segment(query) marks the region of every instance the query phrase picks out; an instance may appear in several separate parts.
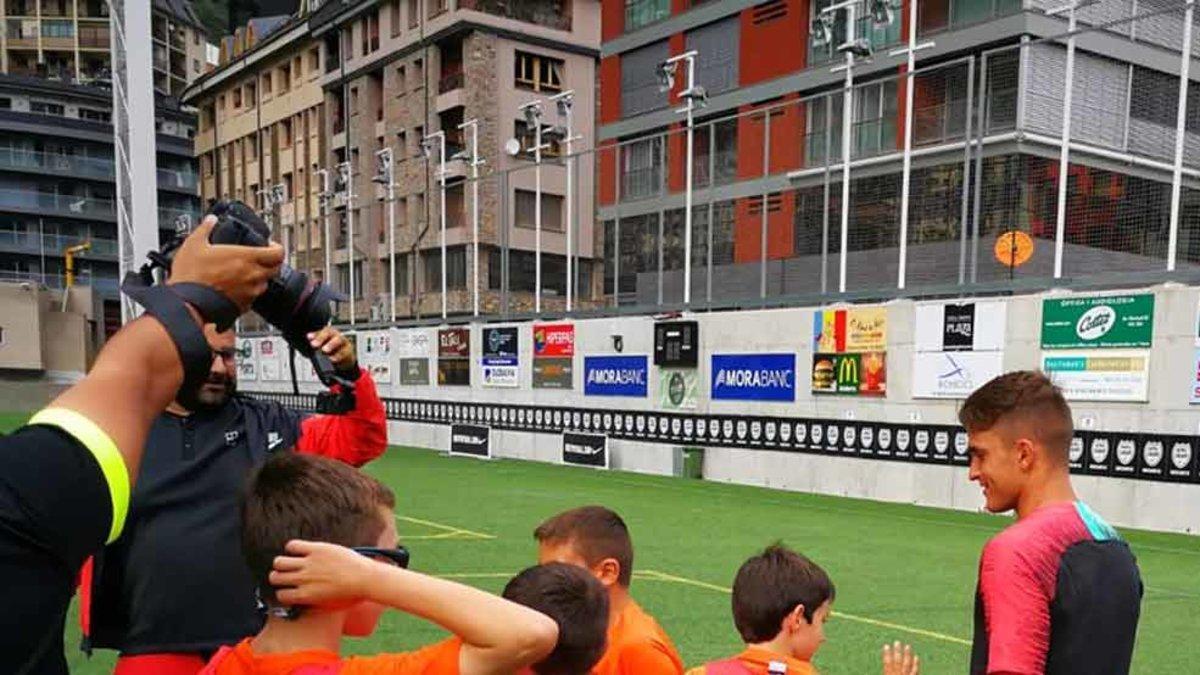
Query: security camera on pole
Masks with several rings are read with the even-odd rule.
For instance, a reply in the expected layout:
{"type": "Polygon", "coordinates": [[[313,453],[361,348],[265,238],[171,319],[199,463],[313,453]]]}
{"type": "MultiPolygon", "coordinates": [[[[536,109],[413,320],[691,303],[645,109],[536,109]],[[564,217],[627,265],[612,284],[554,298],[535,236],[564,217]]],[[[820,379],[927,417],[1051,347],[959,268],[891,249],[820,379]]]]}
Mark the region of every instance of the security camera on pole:
{"type": "Polygon", "coordinates": [[[320,177],[321,190],[318,194],[318,201],[321,214],[323,231],[324,269],[324,276],[323,281],[328,284],[332,284],[331,267],[331,244],[329,222],[329,210],[333,194],[330,190],[329,177],[329,170],[321,168],[316,172],[320,177]]]}
{"type": "Polygon", "coordinates": [[[390,300],[390,316],[392,321],[396,321],[396,291],[395,286],[396,264],[395,231],[394,165],[391,147],[385,147],[375,153],[377,169],[373,182],[385,185],[387,192],[386,200],[388,204],[388,238],[390,279],[388,284],[390,300]]]}
{"type": "Polygon", "coordinates": [[[440,187],[440,238],[441,260],[441,310],[442,318],[446,319],[448,314],[447,299],[446,202],[446,139],[444,131],[439,130],[424,137],[421,142],[422,152],[428,161],[431,157],[433,146],[437,144],[439,165],[438,176],[440,187]]]}
{"type": "MultiPolygon", "coordinates": [[[[856,37],[858,9],[863,0],[845,0],[822,9],[818,19],[812,22],[811,36],[814,46],[829,45],[834,38],[835,16],[837,12],[845,12],[846,41],[835,48],[846,56],[844,64],[833,68],[833,72],[845,70],[842,121],[842,196],[839,268],[839,292],[846,292],[850,187],[850,164],[853,106],[853,69],[857,58],[868,59],[872,54],[872,46],[866,38],[856,37]]],[[[892,20],[892,11],[888,0],[869,0],[869,10],[873,23],[878,26],[890,24],[892,20]]]]}
{"type": "Polygon", "coordinates": [[[566,162],[566,312],[572,311],[573,297],[576,291],[574,287],[574,232],[576,225],[573,213],[573,180],[575,161],[573,155],[573,141],[582,139],[582,135],[576,136],[573,129],[573,114],[574,90],[567,90],[548,99],[555,104],[558,113],[563,122],[561,129],[555,129],[562,137],[565,144],[566,162]]]}
{"type": "Polygon", "coordinates": [[[479,167],[486,162],[479,157],[478,150],[478,129],[479,123],[477,119],[472,118],[457,126],[459,130],[470,128],[471,134],[471,142],[469,155],[464,152],[456,153],[453,159],[462,159],[468,161],[471,168],[472,192],[472,297],[473,316],[479,316],[479,206],[478,189],[479,167]]]}
{"type": "Polygon", "coordinates": [[[674,89],[679,63],[685,63],[687,71],[686,88],[679,94],[685,103],[684,107],[677,110],[686,114],[685,202],[683,304],[690,304],[691,287],[692,216],[693,186],[694,126],[694,111],[705,106],[707,102],[706,90],[695,83],[695,72],[698,53],[695,49],[670,58],[657,66],[656,71],[660,92],[666,93],[674,89]]]}
{"type": "Polygon", "coordinates": [[[350,320],[351,325],[356,324],[356,295],[354,269],[355,246],[354,241],[353,204],[354,199],[353,186],[353,168],[351,162],[347,161],[337,165],[339,191],[345,195],[348,244],[348,273],[350,320]]]}

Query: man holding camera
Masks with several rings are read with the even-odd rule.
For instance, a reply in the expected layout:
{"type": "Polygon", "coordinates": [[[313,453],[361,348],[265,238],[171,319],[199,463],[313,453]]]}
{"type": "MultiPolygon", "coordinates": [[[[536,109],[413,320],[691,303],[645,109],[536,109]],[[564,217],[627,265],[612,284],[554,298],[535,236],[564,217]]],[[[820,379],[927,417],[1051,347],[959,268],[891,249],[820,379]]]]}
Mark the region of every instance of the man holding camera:
{"type": "Polygon", "coordinates": [[[384,453],[387,439],[385,412],[369,374],[358,367],[352,343],[333,327],[284,337],[293,345],[304,340],[313,351],[327,357],[341,380],[353,382],[353,408],[343,414],[305,416],[272,402],[237,395],[234,331],[217,332],[211,324],[204,329],[214,353],[209,374],[190,409],[176,400],[155,421],[148,436],[140,480],[133,492],[126,532],[94,558],[81,577],[81,616],[85,649],[108,648],[121,651],[115,672],[121,675],[195,675],[215,650],[258,632],[264,618],[256,605],[255,586],[243,562],[239,542],[239,502],[246,475],[272,453],[292,450],[328,456],[358,467],[384,453]]]}

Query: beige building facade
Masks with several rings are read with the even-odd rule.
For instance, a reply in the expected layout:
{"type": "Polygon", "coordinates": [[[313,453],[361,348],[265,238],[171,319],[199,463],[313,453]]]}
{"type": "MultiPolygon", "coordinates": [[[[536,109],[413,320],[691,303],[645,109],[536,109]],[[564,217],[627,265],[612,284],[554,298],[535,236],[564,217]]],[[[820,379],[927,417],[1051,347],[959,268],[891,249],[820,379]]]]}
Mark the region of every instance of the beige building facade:
{"type": "MultiPolygon", "coordinates": [[[[185,98],[201,110],[197,146],[204,198],[232,197],[263,207],[258,192],[282,183],[284,201],[270,209],[293,264],[323,277],[326,255],[326,218],[320,202],[320,170],[329,170],[332,195],[328,211],[330,283],[348,293],[352,266],[357,320],[389,320],[394,282],[397,318],[437,315],[441,311],[440,196],[437,156],[428,162],[421,152],[421,138],[440,130],[447,138],[446,242],[447,306],[451,315],[471,312],[474,281],[471,166],[459,153],[470,152],[471,133],[458,125],[477,119],[480,166],[478,280],[482,313],[524,313],[534,307],[534,163],[527,152],[516,158],[505,153],[504,144],[516,135],[531,148],[520,105],[574,90],[575,152],[591,148],[594,125],[596,60],[599,41],[599,2],[579,0],[509,3],[486,0],[320,2],[311,13],[292,18],[263,36],[246,35],[214,72],[190,87],[185,98]],[[377,182],[376,152],[389,147],[394,155],[394,195],[388,202],[386,186],[377,182]],[[336,180],[337,166],[348,161],[353,168],[351,198],[336,180]],[[396,250],[395,278],[391,277],[391,240],[396,250]],[[251,96],[246,92],[250,82],[259,83],[251,96]]],[[[566,282],[566,167],[556,142],[542,166],[543,310],[562,309],[566,282]]],[[[599,274],[593,274],[594,167],[590,155],[583,155],[574,168],[574,250],[578,260],[576,296],[584,306],[599,292],[599,274]]],[[[553,103],[546,102],[542,124],[547,131],[560,122],[553,103]]]]}

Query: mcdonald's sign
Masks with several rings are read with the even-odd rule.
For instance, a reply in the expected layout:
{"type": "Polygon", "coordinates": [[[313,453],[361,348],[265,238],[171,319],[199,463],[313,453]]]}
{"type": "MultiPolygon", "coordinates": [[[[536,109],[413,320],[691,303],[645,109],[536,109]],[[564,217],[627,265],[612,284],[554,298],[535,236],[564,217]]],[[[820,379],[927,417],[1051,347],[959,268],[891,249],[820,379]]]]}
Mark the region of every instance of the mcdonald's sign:
{"type": "Polygon", "coordinates": [[[865,353],[821,354],[814,354],[812,373],[812,392],[816,394],[831,394],[873,396],[883,396],[886,392],[886,352],[866,352],[865,353]]]}

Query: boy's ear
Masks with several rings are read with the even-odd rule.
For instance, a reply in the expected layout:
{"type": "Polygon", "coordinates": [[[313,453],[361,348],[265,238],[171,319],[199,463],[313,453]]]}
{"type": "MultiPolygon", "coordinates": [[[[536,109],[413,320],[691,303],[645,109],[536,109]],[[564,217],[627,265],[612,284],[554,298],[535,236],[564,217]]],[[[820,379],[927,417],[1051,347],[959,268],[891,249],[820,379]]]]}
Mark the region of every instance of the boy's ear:
{"type": "Polygon", "coordinates": [[[789,633],[794,632],[809,624],[805,616],[805,606],[801,603],[796,606],[785,618],[782,626],[783,630],[789,633]]]}
{"type": "Polygon", "coordinates": [[[621,567],[619,561],[613,558],[603,558],[593,569],[593,573],[605,587],[616,586],[619,582],[621,567]]]}

